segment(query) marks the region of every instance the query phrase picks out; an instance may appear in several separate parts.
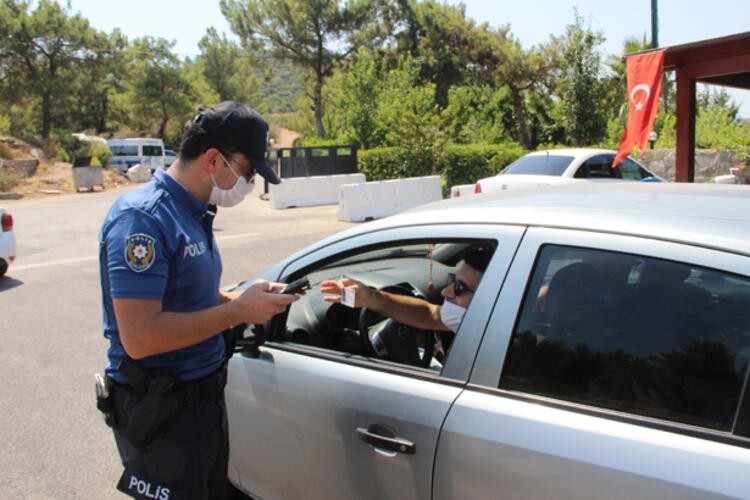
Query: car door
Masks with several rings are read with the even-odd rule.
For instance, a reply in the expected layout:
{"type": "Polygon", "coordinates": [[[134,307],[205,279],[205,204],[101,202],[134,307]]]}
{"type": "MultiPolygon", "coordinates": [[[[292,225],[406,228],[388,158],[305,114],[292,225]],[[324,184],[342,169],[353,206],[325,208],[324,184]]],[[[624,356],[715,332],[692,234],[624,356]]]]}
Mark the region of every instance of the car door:
{"type": "MultiPolygon", "coordinates": [[[[258,356],[235,354],[230,361],[227,402],[230,425],[230,478],[246,492],[263,499],[284,498],[390,498],[429,499],[432,494],[432,469],[439,432],[448,411],[465,384],[490,311],[523,229],[465,225],[437,225],[391,229],[340,241],[289,264],[279,278],[296,278],[301,273],[309,275],[315,288],[322,272],[331,272],[331,261],[342,255],[349,256],[349,271],[356,273],[364,264],[357,259],[358,251],[375,253],[382,244],[404,244],[432,239],[496,242],[497,249],[468,309],[442,370],[414,367],[294,340],[306,337],[295,328],[285,334],[289,340],[266,341],[258,356]]],[[[429,262],[430,280],[449,267],[429,262]]],[[[373,276],[380,277],[390,274],[385,263],[372,270],[373,276]]],[[[322,302],[311,303],[309,311],[314,311],[322,302]]],[[[404,281],[414,270],[404,268],[404,281]]],[[[313,301],[314,288],[307,299],[313,301]]],[[[332,321],[330,310],[324,317],[332,321]]],[[[337,314],[347,314],[339,307],[337,314]]]]}
{"type": "Polygon", "coordinates": [[[745,497],[750,489],[750,446],[746,397],[750,336],[746,312],[750,304],[750,258],[681,244],[605,234],[535,228],[529,230],[510,269],[488,325],[470,381],[448,413],[436,455],[434,498],[696,498],[745,497]]]}

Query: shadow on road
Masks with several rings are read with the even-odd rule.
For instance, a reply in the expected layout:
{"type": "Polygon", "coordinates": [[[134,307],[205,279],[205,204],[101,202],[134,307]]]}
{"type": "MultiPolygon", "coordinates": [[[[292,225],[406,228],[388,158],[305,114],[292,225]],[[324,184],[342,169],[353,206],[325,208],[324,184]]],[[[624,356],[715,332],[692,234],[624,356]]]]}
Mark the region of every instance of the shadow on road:
{"type": "Polygon", "coordinates": [[[24,282],[20,280],[5,276],[7,277],[0,278],[0,292],[14,288],[23,284],[24,282]]]}

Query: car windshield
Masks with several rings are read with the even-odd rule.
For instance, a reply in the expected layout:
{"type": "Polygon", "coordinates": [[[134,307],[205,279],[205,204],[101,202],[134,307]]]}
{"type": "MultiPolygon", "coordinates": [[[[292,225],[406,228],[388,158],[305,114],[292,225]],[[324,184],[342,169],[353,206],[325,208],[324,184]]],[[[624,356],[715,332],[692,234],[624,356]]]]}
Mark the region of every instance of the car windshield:
{"type": "Polygon", "coordinates": [[[551,154],[547,153],[542,155],[527,155],[517,160],[506,168],[502,173],[504,175],[512,175],[516,174],[527,175],[540,175],[561,176],[570,163],[573,161],[574,157],[570,156],[551,154]]]}

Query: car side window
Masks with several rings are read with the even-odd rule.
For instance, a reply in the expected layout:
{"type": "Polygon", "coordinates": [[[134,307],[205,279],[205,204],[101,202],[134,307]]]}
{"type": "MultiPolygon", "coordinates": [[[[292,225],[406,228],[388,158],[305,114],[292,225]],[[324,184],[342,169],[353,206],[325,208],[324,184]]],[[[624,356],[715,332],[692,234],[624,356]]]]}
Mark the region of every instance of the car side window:
{"type": "Polygon", "coordinates": [[[750,359],[750,282],[748,278],[687,264],[628,254],[571,247],[547,245],[540,251],[513,335],[499,386],[503,388],[603,408],[725,431],[731,431],[750,359]]]}
{"type": "Polygon", "coordinates": [[[617,167],[619,170],[623,179],[632,180],[640,180],[644,178],[651,177],[651,174],[631,159],[626,157],[617,167]]]}
{"type": "Polygon", "coordinates": [[[619,178],[620,176],[618,170],[611,168],[613,157],[606,155],[598,155],[589,159],[580,166],[575,175],[575,178],[619,178]]]}
{"type": "MultiPolygon", "coordinates": [[[[276,332],[276,340],[351,354],[377,358],[424,368],[440,369],[454,338],[454,334],[446,331],[425,330],[405,322],[397,323],[384,314],[344,304],[326,301],[320,287],[324,280],[340,280],[345,277],[394,295],[403,295],[439,305],[443,303],[441,291],[452,283],[462,281],[455,276],[460,273],[466,249],[488,248],[490,256],[498,242],[492,241],[462,239],[458,240],[408,241],[368,247],[328,258],[313,266],[295,273],[289,280],[297,278],[303,274],[308,277],[311,287],[299,300],[290,306],[283,332],[276,332]]],[[[462,287],[469,286],[468,293],[472,293],[476,284],[461,283],[462,287]]]]}

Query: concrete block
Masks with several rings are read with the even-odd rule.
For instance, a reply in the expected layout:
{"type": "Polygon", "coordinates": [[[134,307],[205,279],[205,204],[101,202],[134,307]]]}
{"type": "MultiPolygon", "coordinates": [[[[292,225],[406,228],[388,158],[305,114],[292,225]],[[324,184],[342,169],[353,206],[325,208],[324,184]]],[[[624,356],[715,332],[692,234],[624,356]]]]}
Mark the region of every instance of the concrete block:
{"type": "Polygon", "coordinates": [[[442,199],[440,176],[426,176],[428,177],[409,178],[345,185],[341,186],[337,219],[345,221],[363,221],[388,216],[409,208],[433,201],[442,199]]]}
{"type": "Polygon", "coordinates": [[[275,209],[285,209],[283,208],[335,204],[339,203],[339,192],[342,185],[357,183],[364,183],[366,179],[364,174],[358,173],[354,174],[342,174],[338,175],[284,178],[279,185],[269,184],[269,198],[270,206],[275,209]]]}

